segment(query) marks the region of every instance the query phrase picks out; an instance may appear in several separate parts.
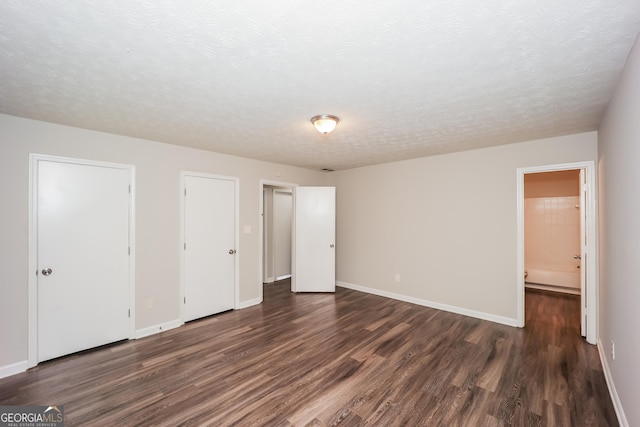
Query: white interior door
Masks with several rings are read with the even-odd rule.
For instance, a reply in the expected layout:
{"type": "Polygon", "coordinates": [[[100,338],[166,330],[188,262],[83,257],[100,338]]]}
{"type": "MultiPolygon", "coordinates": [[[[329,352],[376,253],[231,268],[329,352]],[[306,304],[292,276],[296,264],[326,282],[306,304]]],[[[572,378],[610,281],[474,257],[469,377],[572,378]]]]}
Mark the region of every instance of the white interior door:
{"type": "Polygon", "coordinates": [[[235,293],[236,225],[236,180],[199,176],[184,175],[184,211],[183,215],[184,227],[184,322],[232,309],[234,308],[235,293]]]}
{"type": "Polygon", "coordinates": [[[108,167],[40,160],[37,167],[37,310],[38,362],[128,338],[129,333],[129,226],[131,170],[127,168],[108,167]]]}
{"type": "Polygon", "coordinates": [[[587,202],[586,197],[587,193],[586,178],[586,169],[580,169],[580,226],[580,281],[581,311],[581,335],[586,338],[587,328],[587,318],[588,314],[587,303],[587,281],[588,277],[587,270],[587,252],[586,248],[587,240],[587,220],[586,216],[587,210],[587,202]]]}
{"type": "Polygon", "coordinates": [[[295,231],[294,244],[295,256],[292,288],[293,292],[335,292],[335,187],[296,187],[294,201],[295,207],[294,211],[295,231]]]}

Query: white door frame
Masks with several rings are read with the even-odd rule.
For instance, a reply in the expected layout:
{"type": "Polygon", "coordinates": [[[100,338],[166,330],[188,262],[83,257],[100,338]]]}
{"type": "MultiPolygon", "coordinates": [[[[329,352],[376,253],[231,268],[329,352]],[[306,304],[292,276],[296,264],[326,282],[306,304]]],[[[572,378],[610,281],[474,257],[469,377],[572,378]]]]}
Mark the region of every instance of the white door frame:
{"type": "MultiPolygon", "coordinates": [[[[259,275],[258,284],[259,292],[258,303],[263,302],[263,276],[264,268],[263,264],[264,248],[264,186],[285,187],[292,189],[292,198],[293,206],[295,206],[295,190],[298,184],[285,182],[266,180],[262,179],[259,183],[259,210],[258,214],[259,234],[259,246],[258,269],[259,275]]],[[[293,268],[295,258],[295,246],[293,241],[295,236],[295,219],[292,215],[292,252],[292,277],[294,273],[293,268]]]]}
{"type": "Polygon", "coordinates": [[[130,308],[129,331],[129,339],[134,338],[135,334],[135,196],[135,166],[131,165],[55,156],[29,153],[29,177],[28,240],[28,368],[38,365],[38,278],[37,274],[38,264],[38,236],[37,232],[38,194],[38,165],[40,161],[46,161],[100,167],[105,167],[129,170],[131,179],[131,190],[129,216],[129,232],[130,258],[128,275],[129,283],[129,302],[130,308]]]}
{"type": "Polygon", "coordinates": [[[586,193],[586,206],[584,206],[586,217],[586,235],[587,243],[584,250],[583,260],[586,256],[585,268],[586,286],[583,280],[581,292],[582,298],[581,315],[586,317],[586,340],[592,344],[597,344],[597,329],[598,281],[597,274],[598,250],[596,238],[596,220],[597,204],[596,181],[596,167],[594,161],[579,162],[521,168],[517,168],[517,302],[517,327],[525,327],[525,294],[524,259],[524,175],[531,173],[550,172],[579,169],[586,172],[586,181],[584,186],[586,193]]]}
{"type": "Polygon", "coordinates": [[[185,242],[185,177],[188,176],[231,181],[234,182],[235,199],[234,212],[235,229],[234,230],[234,246],[237,252],[234,256],[234,309],[240,308],[239,297],[239,269],[241,252],[239,245],[239,178],[235,177],[204,173],[187,171],[180,171],[180,191],[179,195],[180,203],[180,298],[179,302],[180,308],[180,318],[182,323],[185,323],[185,304],[184,304],[186,293],[185,266],[185,252],[184,248],[185,242]]]}

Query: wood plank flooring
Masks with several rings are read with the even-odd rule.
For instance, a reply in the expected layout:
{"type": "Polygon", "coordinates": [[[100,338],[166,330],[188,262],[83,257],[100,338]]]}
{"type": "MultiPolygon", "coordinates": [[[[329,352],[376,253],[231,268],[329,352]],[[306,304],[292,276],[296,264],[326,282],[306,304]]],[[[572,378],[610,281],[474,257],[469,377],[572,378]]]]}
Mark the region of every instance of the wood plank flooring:
{"type": "Polygon", "coordinates": [[[43,363],[26,373],[0,380],[0,405],[64,405],[66,425],[259,426],[505,426],[617,426],[596,348],[579,337],[579,298],[536,291],[526,291],[526,329],[518,329],[341,288],[334,294],[291,294],[288,281],[266,286],[262,305],[209,317],[141,340],[124,342],[43,363]]]}

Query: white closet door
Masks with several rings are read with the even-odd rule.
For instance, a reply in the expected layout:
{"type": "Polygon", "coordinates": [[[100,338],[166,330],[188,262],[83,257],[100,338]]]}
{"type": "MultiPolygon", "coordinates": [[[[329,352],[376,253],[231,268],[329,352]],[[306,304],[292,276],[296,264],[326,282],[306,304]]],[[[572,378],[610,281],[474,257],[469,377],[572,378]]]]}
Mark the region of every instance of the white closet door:
{"type": "Polygon", "coordinates": [[[234,308],[236,246],[235,241],[236,217],[235,208],[235,180],[185,175],[184,180],[185,186],[184,217],[184,281],[185,285],[184,298],[184,321],[192,320],[234,308]]]}
{"type": "Polygon", "coordinates": [[[39,160],[37,174],[37,237],[38,277],[37,281],[38,323],[38,362],[128,338],[129,333],[129,219],[131,171],[127,169],[39,160]]]}

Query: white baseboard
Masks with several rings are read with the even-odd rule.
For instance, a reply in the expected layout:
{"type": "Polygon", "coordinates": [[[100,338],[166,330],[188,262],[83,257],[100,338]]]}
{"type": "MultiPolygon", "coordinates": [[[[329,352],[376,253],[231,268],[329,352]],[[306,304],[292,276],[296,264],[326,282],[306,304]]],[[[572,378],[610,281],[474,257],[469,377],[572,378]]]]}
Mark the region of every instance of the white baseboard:
{"type": "Polygon", "coordinates": [[[605,351],[605,347],[599,338],[597,346],[604,374],[607,385],[616,413],[620,426],[625,427],[629,427],[629,424],[627,420],[613,380],[606,356],[605,351]]]}
{"type": "Polygon", "coordinates": [[[476,318],[510,326],[517,327],[517,319],[514,319],[482,312],[467,309],[417,298],[413,297],[372,288],[338,281],[336,285],[340,287],[346,288],[376,295],[411,303],[432,308],[476,318]]]}
{"type": "Polygon", "coordinates": [[[178,319],[171,321],[138,330],[136,330],[135,334],[134,339],[139,339],[165,331],[179,327],[183,324],[182,320],[178,319]]]}
{"type": "Polygon", "coordinates": [[[287,275],[277,276],[275,280],[278,281],[290,278],[293,276],[290,274],[285,274],[287,275]]]}
{"type": "Polygon", "coordinates": [[[26,371],[28,367],[28,362],[26,359],[25,361],[17,362],[10,365],[0,366],[0,378],[8,377],[16,374],[21,373],[26,371]]]}
{"type": "Polygon", "coordinates": [[[242,309],[261,304],[263,299],[259,298],[254,298],[256,299],[246,300],[248,301],[239,302],[238,307],[237,305],[236,309],[242,309]]]}
{"type": "MultiPolygon", "coordinates": [[[[136,330],[135,334],[134,339],[138,339],[142,338],[159,333],[182,326],[184,323],[181,319],[177,319],[172,321],[138,330],[136,330]]],[[[246,301],[240,303],[235,309],[241,309],[249,307],[255,305],[259,304],[263,301],[259,298],[254,299],[246,301]]]]}
{"type": "Polygon", "coordinates": [[[275,280],[275,278],[273,277],[268,277],[264,279],[263,283],[267,284],[269,283],[273,283],[275,280]]]}

